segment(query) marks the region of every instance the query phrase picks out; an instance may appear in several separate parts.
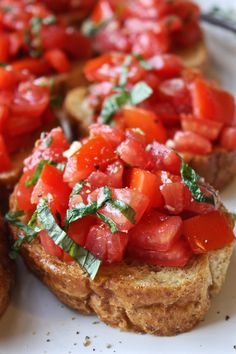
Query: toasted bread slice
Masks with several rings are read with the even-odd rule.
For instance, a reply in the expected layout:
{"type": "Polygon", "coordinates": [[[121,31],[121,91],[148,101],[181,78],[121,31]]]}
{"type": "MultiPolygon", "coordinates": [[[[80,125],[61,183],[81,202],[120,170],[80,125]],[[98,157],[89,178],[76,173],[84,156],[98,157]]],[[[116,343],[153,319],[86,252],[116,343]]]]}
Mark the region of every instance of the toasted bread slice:
{"type": "MultiPolygon", "coordinates": [[[[126,260],[120,263],[100,268],[95,280],[91,280],[77,262],[66,263],[53,256],[47,255],[37,238],[30,244],[23,244],[21,252],[24,260],[29,269],[40,278],[60,300],[70,307],[85,314],[96,313],[106,324],[126,330],[149,333],[159,335],[172,335],[189,330],[200,321],[204,319],[210,304],[211,295],[218,293],[223,285],[233,248],[233,243],[221,249],[204,255],[196,256],[185,268],[178,268],[150,266],[133,262],[126,260]]],[[[15,210],[16,200],[13,192],[10,201],[10,209],[15,210]]],[[[15,227],[11,227],[14,238],[18,235],[15,227]]],[[[229,222],[233,226],[232,216],[228,216],[229,222]]]]}
{"type": "Polygon", "coordinates": [[[204,39],[202,39],[190,47],[185,48],[181,48],[174,51],[174,54],[176,54],[181,57],[185,66],[188,68],[193,68],[204,69],[207,63],[208,59],[208,53],[206,45],[204,39]]]}
{"type": "Polygon", "coordinates": [[[14,281],[14,267],[8,256],[9,248],[8,249],[8,244],[3,226],[3,223],[1,218],[0,221],[0,317],[6,309],[8,305],[12,288],[14,281]]]}

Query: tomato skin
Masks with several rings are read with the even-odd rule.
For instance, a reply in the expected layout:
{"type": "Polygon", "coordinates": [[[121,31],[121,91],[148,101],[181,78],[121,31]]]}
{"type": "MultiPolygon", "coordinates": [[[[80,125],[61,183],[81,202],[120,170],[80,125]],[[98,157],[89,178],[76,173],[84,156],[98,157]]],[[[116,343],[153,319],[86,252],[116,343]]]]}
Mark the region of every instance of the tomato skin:
{"type": "Polygon", "coordinates": [[[0,105],[0,134],[2,134],[4,132],[6,123],[7,123],[9,116],[10,111],[8,106],[4,105],[0,105]]]}
{"type": "MultiPolygon", "coordinates": [[[[149,204],[149,200],[148,197],[138,191],[127,188],[117,189],[112,189],[112,195],[113,199],[117,199],[127,204],[134,209],[135,213],[135,224],[137,224],[141,218],[147,208],[149,204]]],[[[126,232],[133,228],[134,224],[126,218],[126,216],[121,213],[121,211],[113,207],[109,204],[107,204],[99,210],[99,213],[113,220],[117,227],[120,232],[126,232]]],[[[97,200],[102,192],[103,188],[101,188],[96,190],[88,196],[88,202],[91,202],[97,200]]]]}
{"type": "Polygon", "coordinates": [[[195,116],[186,115],[182,115],[181,120],[181,125],[183,130],[186,131],[191,131],[200,135],[203,137],[212,141],[218,138],[218,137],[223,126],[223,124],[224,123],[211,120],[201,119],[193,117],[195,116]]]}
{"type": "Polygon", "coordinates": [[[81,219],[77,220],[74,222],[70,223],[68,230],[68,234],[75,242],[81,246],[84,246],[90,229],[95,223],[96,221],[94,217],[90,216],[86,216],[81,219]]]}
{"type": "Polygon", "coordinates": [[[139,33],[136,37],[134,41],[134,43],[132,47],[132,52],[135,53],[139,53],[145,58],[149,58],[155,55],[155,54],[159,54],[164,53],[168,51],[170,45],[168,36],[166,32],[165,31],[161,31],[158,33],[154,33],[154,31],[150,30],[146,30],[146,31],[139,33]]]}
{"type": "Polygon", "coordinates": [[[9,37],[7,35],[1,34],[0,37],[0,61],[4,62],[8,62],[10,54],[10,44],[9,37]]]}
{"type": "Polygon", "coordinates": [[[220,139],[220,143],[222,147],[228,150],[235,150],[236,148],[236,127],[225,127],[222,132],[221,135],[220,139]]]}
{"type": "MultiPolygon", "coordinates": [[[[119,53],[112,53],[110,54],[105,54],[99,57],[90,60],[85,64],[84,71],[86,78],[90,81],[95,81],[99,82],[108,81],[113,83],[117,83],[119,82],[122,70],[122,66],[124,63],[127,55],[119,53]]],[[[135,57],[133,57],[127,69],[128,73],[128,81],[131,83],[135,83],[139,81],[142,77],[145,69],[141,67],[139,63],[135,57]]]]}
{"type": "Polygon", "coordinates": [[[149,59],[148,61],[151,65],[152,67],[152,71],[157,75],[167,79],[168,78],[175,77],[180,75],[183,69],[183,64],[181,60],[178,56],[171,54],[163,54],[161,55],[156,55],[149,59]]]}
{"type": "Polygon", "coordinates": [[[122,113],[124,120],[125,127],[130,129],[135,128],[139,128],[144,132],[147,144],[155,140],[160,143],[165,143],[167,139],[167,135],[166,130],[156,115],[156,114],[151,111],[141,109],[141,108],[127,106],[123,108],[122,113]]]}
{"type": "Polygon", "coordinates": [[[64,151],[68,149],[69,145],[61,128],[58,127],[53,129],[42,138],[38,141],[33,151],[32,155],[27,158],[24,162],[24,172],[35,168],[41,160],[50,160],[59,162],[65,162],[66,159],[63,155],[64,151]]]}
{"type": "Polygon", "coordinates": [[[235,237],[233,231],[228,222],[224,214],[219,211],[214,211],[207,214],[195,216],[195,217],[183,221],[183,234],[187,239],[194,253],[206,253],[206,252],[221,248],[235,240],[235,237]]]}
{"type": "Polygon", "coordinates": [[[230,124],[233,120],[235,113],[235,102],[233,96],[227,92],[216,88],[208,82],[201,79],[197,79],[192,85],[192,94],[194,115],[199,118],[213,120],[221,122],[230,124]]]}
{"type": "Polygon", "coordinates": [[[137,247],[128,248],[128,255],[132,258],[136,259],[147,264],[152,265],[167,267],[184,267],[189,261],[192,256],[192,252],[189,246],[187,241],[183,239],[179,239],[171,248],[171,249],[165,252],[162,251],[144,250],[137,247]]]}
{"type": "Polygon", "coordinates": [[[104,264],[110,264],[120,262],[123,258],[126,247],[128,241],[128,237],[127,233],[118,232],[114,234],[112,234],[108,227],[102,223],[99,225],[92,226],[89,232],[86,240],[85,247],[87,249],[94,255],[99,259],[103,261],[104,264]]]}
{"type": "Polygon", "coordinates": [[[148,151],[146,151],[145,146],[139,141],[132,139],[128,138],[122,142],[117,148],[117,152],[121,159],[122,160],[127,164],[133,167],[139,167],[137,168],[147,169],[151,168],[153,164],[152,157],[148,151]]]}
{"type": "Polygon", "coordinates": [[[171,183],[168,183],[161,186],[161,192],[164,198],[165,202],[165,207],[171,215],[172,214],[180,214],[184,210],[185,204],[185,186],[180,182],[175,182],[171,183]]]}
{"type": "Polygon", "coordinates": [[[71,66],[69,61],[64,52],[58,49],[54,49],[47,51],[44,55],[44,56],[53,69],[60,73],[64,73],[69,71],[71,66]]]}
{"type": "Polygon", "coordinates": [[[26,70],[33,74],[33,75],[40,76],[48,75],[50,72],[50,68],[46,60],[42,58],[26,58],[18,60],[12,62],[11,65],[13,69],[17,71],[21,71],[26,70]]]}
{"type": "Polygon", "coordinates": [[[55,167],[51,165],[45,165],[39,178],[33,190],[31,197],[31,204],[38,204],[41,198],[48,198],[48,194],[50,196],[49,200],[53,199],[52,200],[53,209],[60,212],[63,216],[63,212],[65,212],[68,206],[69,200],[69,196],[71,192],[71,188],[63,181],[63,172],[59,170],[55,167]]]}
{"type": "Polygon", "coordinates": [[[113,128],[108,125],[102,124],[93,124],[89,127],[90,137],[95,137],[100,136],[106,140],[111,144],[113,148],[116,148],[124,139],[124,133],[121,129],[117,128],[113,128]]]}
{"type": "Polygon", "coordinates": [[[69,183],[76,183],[88,177],[92,172],[101,167],[105,167],[109,164],[113,162],[117,157],[115,153],[110,144],[106,140],[99,136],[92,139],[90,139],[84,144],[80,148],[75,154],[68,159],[65,170],[64,176],[64,180],[69,183]]]}
{"type": "Polygon", "coordinates": [[[5,68],[0,67],[0,90],[3,90],[14,89],[17,83],[16,76],[14,72],[15,71],[10,70],[6,70],[5,68]]]}
{"type": "Polygon", "coordinates": [[[186,152],[196,154],[210,154],[212,151],[212,145],[210,141],[203,137],[198,134],[188,131],[185,132],[179,131],[175,134],[173,141],[174,139],[175,149],[178,151],[182,152],[186,152]]]}
{"type": "Polygon", "coordinates": [[[160,189],[161,183],[159,178],[154,174],[148,171],[136,168],[132,168],[129,172],[128,181],[129,179],[128,187],[132,189],[137,190],[148,197],[150,202],[149,203],[149,207],[160,207],[164,206],[164,202],[163,197],[160,191],[160,189]]]}
{"type": "Polygon", "coordinates": [[[160,213],[152,209],[145,214],[137,226],[134,227],[129,233],[129,247],[139,248],[144,250],[161,251],[165,252],[171,249],[174,244],[180,237],[182,233],[182,221],[181,217],[177,216],[168,216],[160,213]]]}
{"type": "Polygon", "coordinates": [[[180,157],[171,149],[166,146],[160,144],[156,142],[153,142],[150,146],[150,152],[153,158],[155,165],[155,170],[162,170],[167,171],[173,174],[178,175],[180,174],[180,170],[181,162],[180,157]]]}
{"type": "Polygon", "coordinates": [[[22,175],[16,187],[16,192],[17,206],[19,210],[23,210],[27,212],[33,212],[36,206],[31,203],[31,195],[34,188],[34,186],[28,187],[26,185],[26,181],[32,178],[33,174],[34,174],[34,170],[30,170],[32,171],[28,171],[22,175]]]}
{"type": "Polygon", "coordinates": [[[9,170],[10,170],[11,166],[11,160],[9,154],[8,154],[6,145],[2,136],[0,134],[0,173],[5,172],[9,170]]]}

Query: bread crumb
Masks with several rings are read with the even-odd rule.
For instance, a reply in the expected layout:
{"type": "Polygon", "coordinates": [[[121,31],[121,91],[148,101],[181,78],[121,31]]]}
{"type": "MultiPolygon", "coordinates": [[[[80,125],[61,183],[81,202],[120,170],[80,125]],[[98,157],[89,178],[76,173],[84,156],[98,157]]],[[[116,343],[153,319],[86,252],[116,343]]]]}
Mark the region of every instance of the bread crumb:
{"type": "Polygon", "coordinates": [[[83,345],[86,347],[90,345],[91,345],[91,341],[89,336],[86,336],[83,342],[83,345]]]}
{"type": "Polygon", "coordinates": [[[230,318],[230,316],[228,315],[225,316],[225,321],[228,321],[230,318]]]}
{"type": "Polygon", "coordinates": [[[112,345],[111,344],[107,344],[106,348],[108,349],[112,348],[112,345]]]}

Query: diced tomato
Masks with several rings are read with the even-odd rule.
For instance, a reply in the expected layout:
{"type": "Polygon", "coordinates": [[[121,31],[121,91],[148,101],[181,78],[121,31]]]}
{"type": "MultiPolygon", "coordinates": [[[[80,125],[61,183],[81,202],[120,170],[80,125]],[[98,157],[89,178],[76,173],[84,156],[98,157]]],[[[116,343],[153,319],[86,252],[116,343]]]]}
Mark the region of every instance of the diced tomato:
{"type": "Polygon", "coordinates": [[[183,239],[181,239],[174,243],[174,244],[169,250],[165,252],[161,251],[145,250],[141,248],[135,247],[128,248],[128,255],[133,258],[143,262],[147,264],[159,266],[170,267],[184,267],[189,261],[192,256],[192,252],[188,244],[188,242],[183,239]]]}
{"type": "Polygon", "coordinates": [[[132,49],[131,48],[131,44],[132,44],[129,40],[127,33],[121,30],[119,23],[115,20],[111,21],[110,20],[108,27],[103,28],[99,31],[96,33],[94,41],[94,48],[97,52],[101,53],[116,52],[130,53],[132,49]],[[109,28],[112,28],[112,35],[109,29],[109,28]]]}
{"type": "Polygon", "coordinates": [[[0,134],[2,134],[5,129],[5,127],[9,117],[9,108],[5,105],[0,105],[0,134]]]}
{"type": "Polygon", "coordinates": [[[31,196],[34,186],[28,187],[26,185],[26,181],[30,180],[34,174],[34,170],[30,170],[32,171],[28,171],[22,175],[16,187],[16,191],[17,207],[19,210],[23,210],[26,212],[30,212],[34,211],[35,207],[36,206],[31,203],[31,196]]]}
{"type": "Polygon", "coordinates": [[[17,83],[16,76],[13,70],[8,70],[4,68],[0,67],[0,90],[4,90],[13,89],[16,85],[17,83]]]}
{"type": "Polygon", "coordinates": [[[17,60],[11,63],[12,68],[17,71],[27,70],[28,71],[34,75],[38,76],[42,76],[47,75],[50,73],[50,68],[45,59],[41,58],[25,58],[23,59],[17,60]]]}
{"type": "Polygon", "coordinates": [[[150,143],[154,140],[161,143],[165,143],[167,139],[167,135],[166,130],[156,115],[156,114],[151,111],[145,110],[135,107],[127,107],[129,106],[123,108],[122,113],[124,117],[124,123],[126,128],[137,128],[141,129],[144,133],[146,138],[146,143],[150,143]]]}
{"type": "Polygon", "coordinates": [[[129,188],[137,190],[148,197],[150,202],[149,203],[149,207],[161,207],[165,204],[164,203],[163,197],[160,191],[160,184],[161,186],[160,180],[156,175],[148,171],[136,168],[132,168],[129,172],[129,176],[128,178],[129,182],[128,186],[129,188]]]}
{"type": "Polygon", "coordinates": [[[80,181],[89,176],[89,174],[101,167],[105,167],[109,164],[113,162],[117,157],[109,142],[108,142],[100,136],[90,139],[84,144],[80,148],[76,153],[69,158],[66,166],[64,176],[64,180],[69,183],[75,183],[80,181]]]}
{"type": "MultiPolygon", "coordinates": [[[[119,209],[109,204],[107,204],[99,210],[99,213],[111,219],[116,225],[119,231],[125,232],[131,229],[134,225],[138,223],[147,208],[149,204],[149,200],[148,197],[138,191],[127,188],[123,188],[121,189],[112,189],[112,195],[113,199],[117,199],[125,203],[134,210],[135,214],[135,218],[134,223],[129,220],[119,209]]],[[[102,188],[95,191],[89,195],[88,200],[89,202],[97,200],[102,192],[102,188]]]]}
{"type": "Polygon", "coordinates": [[[94,255],[99,259],[103,261],[104,264],[110,264],[120,262],[123,258],[128,241],[128,237],[127,233],[119,232],[112,234],[108,227],[104,224],[101,223],[100,225],[96,225],[91,228],[88,234],[87,239],[85,244],[85,248],[87,249],[94,255]]]}
{"type": "Polygon", "coordinates": [[[0,61],[4,62],[8,62],[10,54],[10,45],[9,36],[1,33],[0,38],[0,61]]]}
{"type": "Polygon", "coordinates": [[[67,159],[63,156],[64,151],[68,149],[69,145],[61,128],[54,128],[48,133],[44,134],[39,141],[38,140],[31,156],[28,157],[24,162],[24,171],[30,170],[34,168],[42,160],[50,160],[59,162],[63,162],[67,159]]]}
{"type": "Polygon", "coordinates": [[[40,127],[42,123],[40,118],[36,117],[32,117],[27,115],[19,116],[10,115],[9,119],[7,121],[5,126],[5,130],[6,134],[10,137],[21,136],[24,134],[29,133],[34,131],[40,127]]]}
{"type": "Polygon", "coordinates": [[[150,145],[150,152],[152,155],[153,159],[155,163],[155,170],[162,170],[167,171],[173,174],[178,175],[180,174],[180,168],[181,162],[180,158],[176,153],[176,152],[169,148],[156,142],[155,142],[150,145]]]}
{"type": "Polygon", "coordinates": [[[65,26],[61,26],[58,24],[53,24],[55,25],[46,26],[42,26],[41,31],[41,44],[43,48],[45,51],[53,49],[62,49],[65,43],[67,38],[66,31],[64,27],[65,26]]]}
{"type": "Polygon", "coordinates": [[[59,73],[64,73],[69,71],[71,66],[69,61],[68,59],[62,50],[56,49],[52,49],[45,52],[44,56],[47,61],[51,66],[51,67],[59,73]]]}
{"type": "Polygon", "coordinates": [[[173,182],[171,183],[167,183],[161,186],[160,190],[165,202],[165,207],[171,215],[172,214],[180,214],[185,208],[186,204],[188,204],[188,202],[186,199],[186,193],[185,191],[187,187],[182,183],[180,182],[173,182]]]}
{"type": "Polygon", "coordinates": [[[122,181],[124,170],[124,164],[119,160],[107,166],[106,170],[105,171],[106,175],[110,178],[112,186],[116,188],[121,188],[122,186],[122,181]]]}
{"type": "Polygon", "coordinates": [[[148,169],[152,167],[153,165],[152,157],[150,153],[150,152],[145,149],[145,145],[138,141],[133,139],[128,138],[120,144],[117,149],[117,152],[122,160],[127,164],[133,167],[136,167],[144,169],[148,169]]]}
{"type": "Polygon", "coordinates": [[[221,248],[230,243],[235,239],[233,231],[228,222],[225,215],[219,211],[214,211],[207,214],[196,216],[183,221],[183,233],[187,239],[194,253],[203,253],[221,248]]]}
{"type": "Polygon", "coordinates": [[[11,167],[11,163],[10,156],[8,154],[6,145],[2,136],[0,134],[0,173],[8,171],[11,167]]]}
{"type": "MultiPolygon", "coordinates": [[[[100,82],[105,81],[110,81],[114,83],[118,83],[120,79],[122,71],[122,66],[125,62],[127,55],[119,53],[113,53],[109,54],[105,54],[97,58],[89,60],[85,65],[84,70],[86,77],[89,81],[96,81],[100,82]]],[[[127,68],[128,78],[129,82],[134,83],[140,80],[145,72],[144,70],[135,57],[132,57],[131,61],[127,68]]]]}
{"type": "Polygon", "coordinates": [[[206,81],[201,79],[197,79],[192,85],[192,91],[193,105],[194,115],[199,118],[213,120],[225,123],[229,123],[233,120],[235,113],[235,101],[233,96],[229,93],[225,91],[219,89],[214,86],[210,83],[206,81]]]}
{"type": "Polygon", "coordinates": [[[67,233],[75,242],[81,246],[84,246],[89,232],[89,229],[94,225],[96,221],[94,217],[90,216],[86,216],[81,219],[79,219],[74,222],[70,223],[67,233]]]}
{"type": "Polygon", "coordinates": [[[188,131],[182,132],[183,131],[178,131],[175,135],[173,141],[174,139],[175,149],[178,151],[182,152],[186,152],[196,154],[208,154],[212,152],[212,145],[210,141],[198,134],[193,132],[188,131]]]}
{"type": "Polygon", "coordinates": [[[153,70],[156,75],[166,78],[170,78],[175,77],[179,75],[183,69],[183,64],[181,60],[178,56],[171,54],[163,54],[161,55],[156,55],[148,60],[152,67],[152,72],[153,70]]]}
{"type": "Polygon", "coordinates": [[[46,109],[49,104],[50,92],[49,87],[37,85],[31,82],[22,82],[18,87],[14,97],[12,106],[11,107],[11,111],[13,116],[22,116],[27,115],[32,117],[37,117],[41,116],[46,109]]]}
{"type": "Polygon", "coordinates": [[[129,233],[129,247],[139,248],[144,250],[161,251],[165,252],[171,249],[174,244],[180,237],[182,233],[182,221],[181,217],[177,216],[168,216],[160,213],[154,210],[150,210],[150,211],[146,213],[137,226],[134,227],[129,233]]]}
{"type": "Polygon", "coordinates": [[[90,136],[93,138],[99,136],[103,137],[106,140],[111,144],[113,148],[116,148],[124,139],[124,134],[122,130],[118,128],[114,128],[104,124],[92,124],[89,128],[90,136]]]}
{"type": "Polygon", "coordinates": [[[52,239],[48,234],[46,230],[42,230],[44,231],[40,231],[39,235],[40,239],[40,241],[46,253],[52,256],[58,257],[60,260],[61,258],[62,260],[64,251],[57,245],[55,243],[52,239]]]}
{"type": "Polygon", "coordinates": [[[200,135],[206,138],[206,139],[213,140],[217,139],[223,126],[223,124],[224,123],[211,120],[201,119],[193,117],[195,116],[187,115],[182,115],[181,118],[181,125],[183,130],[186,131],[191,131],[200,135]]]}
{"type": "Polygon", "coordinates": [[[114,12],[110,2],[106,0],[101,0],[99,1],[98,1],[92,13],[91,18],[92,22],[97,23],[103,22],[105,20],[112,18],[114,14],[114,12]]]}
{"type": "Polygon", "coordinates": [[[220,143],[222,147],[228,150],[235,150],[236,148],[236,127],[227,127],[223,129],[220,139],[220,143]]]}
{"type": "Polygon", "coordinates": [[[40,203],[39,202],[42,197],[48,199],[51,205],[53,205],[53,211],[58,211],[62,213],[67,209],[69,201],[69,196],[71,192],[71,188],[63,181],[63,172],[51,165],[46,164],[43,169],[41,174],[33,190],[31,198],[31,203],[34,204],[40,203]]]}
{"type": "Polygon", "coordinates": [[[166,32],[167,31],[160,31],[159,33],[155,33],[155,32],[151,30],[147,30],[138,34],[135,39],[132,48],[132,52],[135,53],[139,53],[145,58],[149,58],[157,54],[159,54],[164,53],[168,51],[170,45],[169,38],[166,32]]]}

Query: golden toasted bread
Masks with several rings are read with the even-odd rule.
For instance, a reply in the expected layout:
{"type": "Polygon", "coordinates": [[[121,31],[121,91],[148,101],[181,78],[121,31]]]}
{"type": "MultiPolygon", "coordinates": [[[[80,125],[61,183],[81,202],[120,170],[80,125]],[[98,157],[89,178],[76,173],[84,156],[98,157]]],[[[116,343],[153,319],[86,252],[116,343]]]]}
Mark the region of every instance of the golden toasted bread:
{"type": "Polygon", "coordinates": [[[1,316],[6,309],[8,305],[12,288],[14,281],[14,267],[8,256],[9,251],[8,244],[5,233],[2,220],[0,217],[0,314],[1,316]]]}
{"type": "Polygon", "coordinates": [[[204,39],[202,39],[190,47],[182,48],[175,50],[174,54],[176,54],[181,57],[185,66],[188,68],[193,68],[204,69],[207,63],[208,57],[208,53],[206,45],[204,39]]]}
{"type": "MultiPolygon", "coordinates": [[[[85,314],[96,313],[106,324],[126,330],[149,333],[159,335],[172,335],[189,330],[205,317],[209,307],[211,296],[219,292],[223,284],[233,248],[233,243],[221,249],[204,255],[195,256],[189,264],[183,268],[149,266],[126,260],[117,264],[106,266],[101,266],[95,280],[91,280],[77,262],[66,263],[53,256],[47,255],[37,238],[30,244],[24,244],[21,251],[24,260],[29,269],[41,279],[60,300],[70,307],[85,314]]],[[[10,201],[10,209],[14,210],[16,206],[16,200],[13,192],[10,201]]],[[[17,237],[17,231],[16,227],[11,227],[13,237],[17,237]]],[[[230,224],[233,228],[233,221],[231,216],[227,216],[230,224]]]]}

